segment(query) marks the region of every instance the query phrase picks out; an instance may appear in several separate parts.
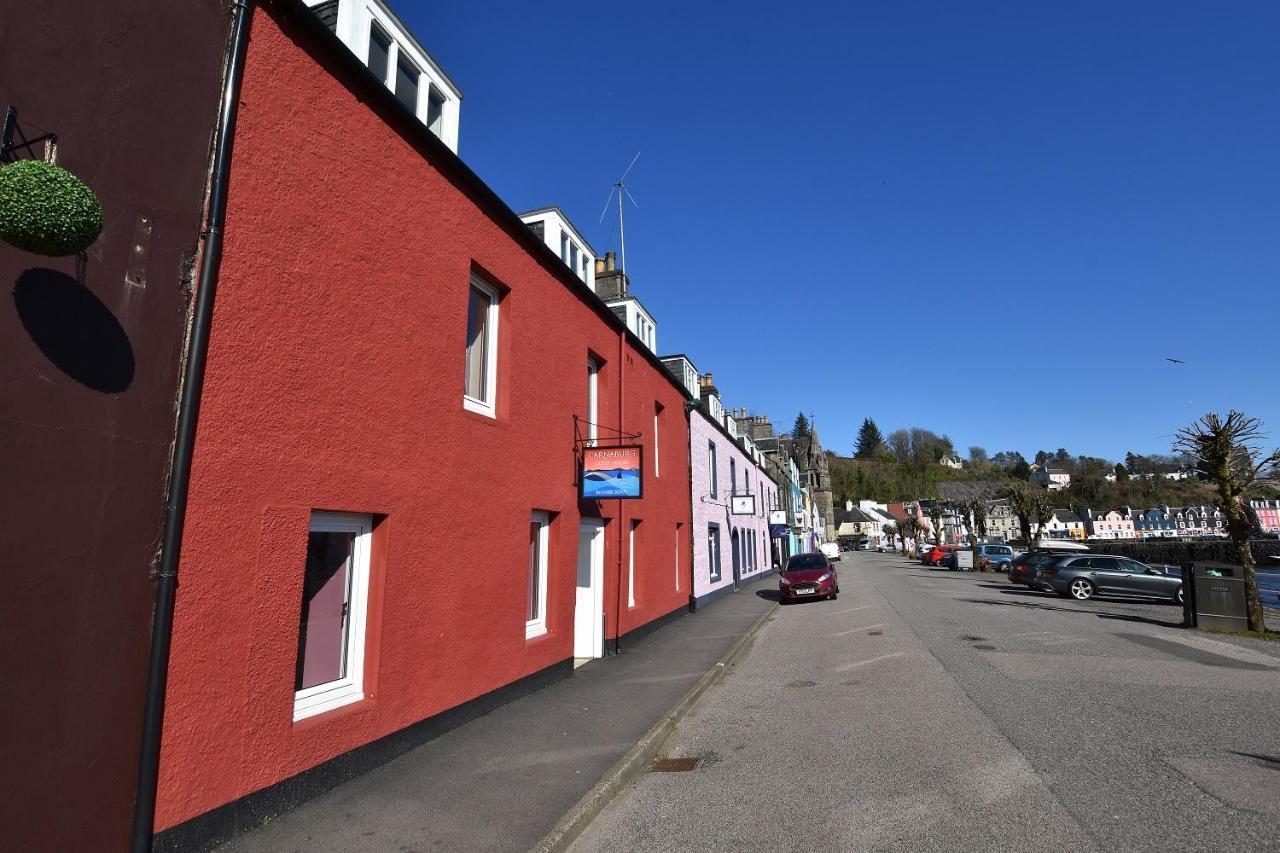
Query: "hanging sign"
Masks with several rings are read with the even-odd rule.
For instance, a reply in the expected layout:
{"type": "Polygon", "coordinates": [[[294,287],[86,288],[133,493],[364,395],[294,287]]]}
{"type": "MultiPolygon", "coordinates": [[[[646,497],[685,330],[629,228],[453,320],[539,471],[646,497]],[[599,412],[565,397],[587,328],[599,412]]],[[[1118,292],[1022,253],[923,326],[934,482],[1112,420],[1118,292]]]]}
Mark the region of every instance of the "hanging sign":
{"type": "Polygon", "coordinates": [[[734,515],[755,515],[755,495],[734,495],[731,499],[731,513],[734,515]]]}
{"type": "Polygon", "coordinates": [[[769,524],[770,536],[775,539],[784,538],[789,534],[789,528],[787,522],[787,514],[785,510],[774,510],[769,513],[769,524]]]}
{"type": "Polygon", "coordinates": [[[584,499],[637,499],[642,497],[642,447],[638,445],[607,447],[587,447],[583,449],[582,468],[580,479],[580,497],[584,499]]]}

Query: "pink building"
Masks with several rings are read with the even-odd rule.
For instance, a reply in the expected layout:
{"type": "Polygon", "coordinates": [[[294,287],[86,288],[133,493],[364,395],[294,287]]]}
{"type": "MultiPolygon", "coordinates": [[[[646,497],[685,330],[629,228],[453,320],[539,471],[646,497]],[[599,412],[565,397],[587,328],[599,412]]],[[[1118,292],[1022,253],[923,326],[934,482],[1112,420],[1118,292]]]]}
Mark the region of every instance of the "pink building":
{"type": "Polygon", "coordinates": [[[1249,501],[1249,505],[1253,510],[1257,517],[1260,529],[1265,532],[1280,532],[1280,500],[1271,500],[1255,499],[1249,501]]]}
{"type": "Polygon", "coordinates": [[[772,564],[768,522],[768,511],[779,508],[777,486],[730,431],[731,419],[718,404],[718,397],[704,396],[704,406],[690,411],[690,457],[693,536],[692,603],[696,609],[731,591],[744,582],[757,579],[771,570],[772,564]],[[708,412],[708,408],[714,409],[719,418],[708,412]]]}
{"type": "Polygon", "coordinates": [[[1125,513],[1118,510],[1101,511],[1096,513],[1091,510],[1085,510],[1087,533],[1088,539],[1104,539],[1108,540],[1125,539],[1135,539],[1136,535],[1134,523],[1126,508],[1125,513]]]}

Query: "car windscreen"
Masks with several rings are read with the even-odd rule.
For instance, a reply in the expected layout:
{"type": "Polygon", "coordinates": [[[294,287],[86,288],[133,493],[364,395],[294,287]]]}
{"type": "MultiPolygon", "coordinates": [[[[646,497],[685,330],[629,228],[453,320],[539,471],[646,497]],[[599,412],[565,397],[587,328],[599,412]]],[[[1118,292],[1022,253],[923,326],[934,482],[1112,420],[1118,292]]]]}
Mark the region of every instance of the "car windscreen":
{"type": "Polygon", "coordinates": [[[786,572],[795,571],[826,568],[828,565],[826,558],[819,554],[802,554],[790,558],[786,567],[786,572]]]}

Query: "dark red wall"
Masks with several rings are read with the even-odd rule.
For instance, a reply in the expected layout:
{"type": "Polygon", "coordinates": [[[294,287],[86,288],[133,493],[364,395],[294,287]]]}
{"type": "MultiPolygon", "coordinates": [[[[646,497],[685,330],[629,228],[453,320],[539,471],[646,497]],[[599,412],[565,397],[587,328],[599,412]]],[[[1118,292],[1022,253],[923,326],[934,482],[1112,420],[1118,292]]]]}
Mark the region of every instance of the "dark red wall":
{"type": "Polygon", "coordinates": [[[184,271],[196,248],[228,28],[222,0],[43,0],[6,8],[0,32],[0,110],[12,103],[30,136],[49,129],[60,134],[59,163],[90,184],[105,206],[105,228],[78,273],[75,258],[44,258],[0,244],[0,279],[6,291],[0,303],[0,535],[5,557],[5,591],[0,597],[0,847],[11,851],[125,849],[131,824],[152,601],[150,574],[159,538],[165,480],[174,425],[179,356],[187,317],[184,271]],[[126,283],[138,222],[146,217],[152,231],[133,267],[138,283],[126,283]]]}
{"type": "Polygon", "coordinates": [[[486,203],[449,154],[420,140],[323,39],[269,5],[255,12],[231,179],[225,253],[214,320],[181,573],[163,752],[159,829],[169,827],[571,656],[579,515],[575,481],[574,414],[585,415],[588,354],[605,360],[600,383],[601,421],[636,432],[648,443],[655,401],[665,406],[661,478],[649,478],[642,501],[607,503],[606,598],[611,635],[617,627],[617,525],[644,518],[637,564],[637,607],[620,614],[624,632],[688,604],[687,578],[675,591],[675,524],[689,528],[687,435],[680,392],[652,359],[638,352],[559,262],[533,250],[523,226],[486,203]],[[294,725],[291,714],[306,530],[312,508],[377,514],[365,701],[294,725]],[[498,418],[489,419],[462,409],[468,282],[473,269],[507,291],[501,305],[498,418]],[[529,513],[551,511],[549,635],[526,642],[524,630],[529,513]]]}

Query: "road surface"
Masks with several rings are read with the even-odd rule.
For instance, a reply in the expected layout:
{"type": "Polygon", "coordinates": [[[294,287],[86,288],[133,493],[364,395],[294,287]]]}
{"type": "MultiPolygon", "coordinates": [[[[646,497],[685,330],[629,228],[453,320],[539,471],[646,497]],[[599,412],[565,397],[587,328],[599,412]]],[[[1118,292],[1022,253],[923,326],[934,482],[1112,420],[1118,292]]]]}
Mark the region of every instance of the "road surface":
{"type": "Polygon", "coordinates": [[[1280,643],[1232,642],[1176,628],[1181,609],[1166,604],[1096,600],[1083,603],[1010,586],[1002,576],[929,571],[896,555],[847,554],[840,568],[840,599],[783,606],[758,636],[752,650],[681,724],[666,753],[701,759],[691,772],[647,772],[615,800],[577,841],[575,851],[739,850],[1280,850],[1280,643]]]}

